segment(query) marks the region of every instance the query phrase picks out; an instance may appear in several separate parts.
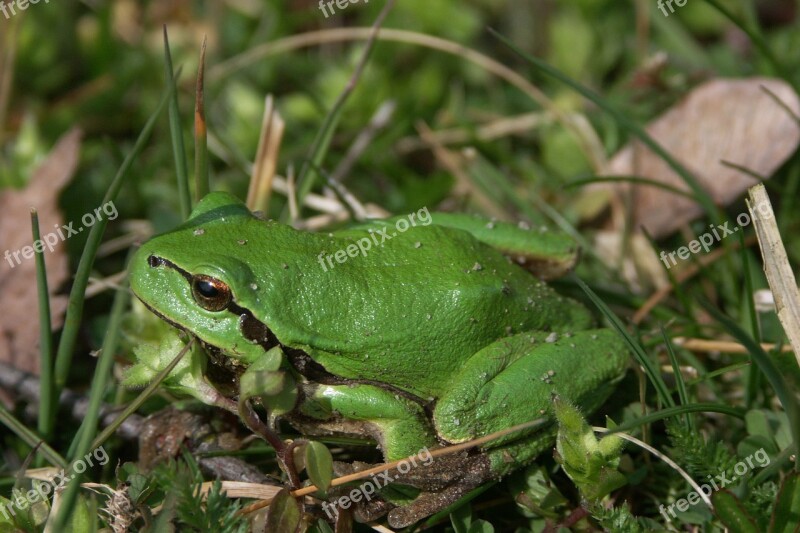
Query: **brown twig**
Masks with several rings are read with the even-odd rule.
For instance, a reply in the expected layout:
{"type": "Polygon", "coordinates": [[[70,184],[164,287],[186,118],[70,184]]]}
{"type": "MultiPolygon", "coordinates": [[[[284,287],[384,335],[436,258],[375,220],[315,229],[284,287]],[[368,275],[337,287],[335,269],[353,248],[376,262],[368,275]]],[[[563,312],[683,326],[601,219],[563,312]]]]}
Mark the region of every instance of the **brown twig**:
{"type": "Polygon", "coordinates": [[[195,113],[194,133],[195,135],[195,188],[196,200],[199,202],[209,191],[208,168],[207,129],[204,104],[204,84],[205,58],[207,42],[205,35],[202,44],[196,82],[195,113]]]}
{"type": "MultiPolygon", "coordinates": [[[[432,458],[455,454],[468,449],[483,445],[491,441],[515,432],[533,428],[547,422],[543,417],[535,420],[517,425],[467,442],[434,450],[428,452],[432,458]]],[[[410,456],[399,460],[375,466],[371,468],[337,478],[332,481],[330,486],[334,487],[371,476],[378,473],[390,471],[414,456],[410,456]]],[[[240,510],[238,514],[248,514],[270,505],[271,500],[257,502],[240,510]]],[[[291,494],[295,497],[300,497],[312,494],[319,490],[316,486],[310,485],[297,490],[293,490],[291,494]]]]}
{"type": "MultiPolygon", "coordinates": [[[[749,350],[744,346],[736,342],[693,338],[679,338],[674,339],[675,344],[687,350],[695,352],[718,352],[744,354],[749,353],[749,350]]],[[[771,343],[762,343],[761,346],[765,351],[771,351],[777,348],[777,344],[771,343]]],[[[787,353],[793,351],[791,346],[783,346],[781,351],[787,353]]]]}

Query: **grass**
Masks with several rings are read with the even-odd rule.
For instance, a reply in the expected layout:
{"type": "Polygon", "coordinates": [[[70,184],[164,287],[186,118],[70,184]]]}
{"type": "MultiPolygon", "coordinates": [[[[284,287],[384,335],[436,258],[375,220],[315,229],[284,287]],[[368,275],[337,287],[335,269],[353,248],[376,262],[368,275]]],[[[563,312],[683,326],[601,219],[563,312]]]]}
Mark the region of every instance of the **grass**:
{"type": "MultiPolygon", "coordinates": [[[[691,170],[649,136],[643,125],[686,93],[705,74],[691,69],[698,60],[727,76],[776,75],[798,88],[792,54],[800,21],[761,18],[750,1],[739,8],[718,0],[692,4],[665,20],[649,20],[650,33],[633,23],[634,11],[608,0],[592,6],[567,1],[542,16],[543,32],[524,31],[513,21],[524,13],[486,3],[404,1],[394,5],[356,4],[325,25],[313,6],[288,8],[271,1],[259,13],[247,7],[186,2],[182,14],[160,12],[155,3],[135,8],[138,18],[110,6],[68,8],[58,4],[32,6],[20,27],[0,26],[0,41],[15,39],[16,66],[11,101],[0,101],[3,134],[0,187],[19,186],[66,125],[80,124],[88,131],[79,175],[61,199],[67,221],[110,201],[119,206],[120,220],[108,225],[104,219],[68,244],[73,268],[65,323],[58,335],[41,335],[40,405],[34,421],[21,405],[0,409],[3,455],[0,464],[0,497],[29,486],[18,472],[28,459],[62,469],[102,445],[121,468],[92,469],[72,479],[54,512],[21,512],[15,528],[42,532],[47,518],[56,530],[88,531],[109,525],[98,510],[112,501],[79,486],[89,480],[121,494],[138,529],[155,531],[169,520],[188,528],[224,522],[224,531],[243,530],[242,510],[254,500],[223,498],[217,486],[204,501],[198,464],[209,455],[184,453],[150,473],[136,466],[137,447],[114,432],[134,415],[148,415],[178,401],[186,408],[198,406],[160,385],[190,347],[179,354],[141,392],[124,388],[115,377],[132,362],[134,345],[158,342],[165,326],[132,303],[126,283],[115,278],[114,289],[89,300],[84,294],[94,281],[124,271],[137,222],[148,234],[169,230],[188,216],[194,195],[223,188],[245,198],[250,162],[257,149],[264,94],[270,93],[286,125],[277,172],[293,165],[301,171],[285,186],[295,194],[301,219],[319,231],[338,226],[336,197],[344,194],[399,214],[432,206],[559,228],[579,242],[585,253],[576,274],[555,284],[559,290],[588,304],[600,321],[620,334],[631,353],[631,368],[605,407],[590,420],[630,439],[624,450],[592,455],[590,470],[620,472],[625,483],[587,500],[585,491],[603,480],[577,476],[570,461],[546,452],[532,465],[475,492],[461,508],[425,520],[432,531],[542,531],[555,527],[677,531],[683,528],[776,530],[794,512],[800,426],[797,392],[800,376],[794,357],[763,350],[760,343],[785,343],[776,315],[757,306],[754,293],[767,287],[757,251],[743,233],[721,246],[713,263],[698,256],[691,273],[637,271],[638,283],[631,282],[629,261],[608,262],[594,238],[603,228],[584,186],[606,181],[645,183],[647,177],[596,176],[608,156],[630,139],[640,139],[680,175],[707,215],[689,224],[685,233],[650,242],[654,253],[686,245],[688,235],[733,218],[741,205],[716,206],[691,170]],[[742,476],[731,492],[712,499],[715,509],[696,505],[666,525],[658,509],[690,492],[684,474],[701,484],[707,476],[723,473],[760,448],[771,462],[742,476]],[[335,168],[378,108],[389,99],[397,101],[393,118],[352,165],[353,171],[325,204],[325,185],[314,177],[335,168]],[[538,110],[546,121],[487,140],[477,134],[480,127],[538,110]],[[737,340],[747,353],[692,353],[675,341],[677,337],[737,340]],[[662,70],[644,73],[643,58],[624,45],[631,40],[674,54],[662,70]],[[79,425],[55,401],[66,388],[84,393],[89,406],[79,425]],[[742,54],[725,43],[734,27],[748,36],[756,54],[742,54]],[[32,45],[61,15],[82,25],[32,45]],[[672,287],[652,308],[640,313],[659,275],[672,287]],[[439,130],[458,130],[469,141],[452,145],[434,140],[439,130]],[[114,425],[99,427],[100,410],[111,405],[120,409],[114,425]],[[76,53],[84,66],[76,71],[60,68],[58,59],[76,53]],[[639,441],[681,467],[651,460],[639,441]],[[425,147],[406,153],[393,147],[412,138],[425,147]],[[187,145],[194,145],[194,186],[190,186],[187,145]],[[381,34],[365,28],[377,20],[388,29],[381,34]],[[194,109],[194,134],[185,124],[194,109]],[[196,72],[195,80],[182,79],[181,72],[196,72]]],[[[795,153],[767,182],[791,263],[800,264],[796,193],[800,183],[800,160],[795,153]]],[[[381,462],[367,442],[322,438],[335,460],[381,462]]],[[[280,480],[275,452],[245,441],[240,451],[214,454],[242,459],[280,480]]],[[[43,254],[37,254],[38,313],[46,333],[49,314],[43,254]]],[[[265,211],[268,217],[289,217],[288,199],[274,188],[265,211]]],[[[628,250],[635,227],[617,235],[628,250]]],[[[314,520],[312,531],[331,531],[331,526],[314,520]]],[[[285,514],[268,518],[292,522],[292,505],[285,514]]],[[[567,449],[569,436],[562,434],[559,449],[567,449]]],[[[287,425],[283,437],[299,438],[287,425]]],[[[217,411],[212,426],[225,426],[217,411]]],[[[34,216],[33,240],[40,233],[34,216]]]]}

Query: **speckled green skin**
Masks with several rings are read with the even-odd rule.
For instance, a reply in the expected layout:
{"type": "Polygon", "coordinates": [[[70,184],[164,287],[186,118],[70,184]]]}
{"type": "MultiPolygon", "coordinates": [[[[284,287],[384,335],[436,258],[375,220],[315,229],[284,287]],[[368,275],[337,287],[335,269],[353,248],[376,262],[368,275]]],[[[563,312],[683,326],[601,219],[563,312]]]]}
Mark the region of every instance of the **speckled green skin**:
{"type": "MultiPolygon", "coordinates": [[[[625,369],[626,354],[616,335],[606,330],[586,331],[593,321],[584,306],[562,296],[467,231],[457,229],[458,219],[448,215],[447,226],[438,226],[434,212],[431,224],[412,227],[368,251],[331,266],[323,259],[368,235],[367,228],[387,227],[394,231],[394,219],[332,234],[301,232],[283,224],[258,220],[239,202],[223,192],[206,196],[183,226],[144,243],[130,267],[133,293],[164,318],[246,365],[263,355],[263,347],[248,342],[239,331],[239,316],[228,311],[208,312],[196,304],[186,279],[174,269],[148,266],[151,254],[167,260],[186,272],[216,277],[231,286],[234,302],[268,327],[283,346],[304,351],[330,374],[349,380],[370,380],[373,384],[316,386],[306,389],[305,403],[295,408],[306,417],[304,431],[318,421],[321,428],[333,418],[369,423],[365,431],[379,440],[387,460],[414,454],[424,446],[464,441],[540,417],[550,411],[551,393],[556,393],[589,411],[602,404],[625,369]],[[559,332],[557,342],[547,342],[549,332],[559,332]],[[425,413],[422,403],[433,409],[433,419],[425,413]],[[396,388],[420,401],[396,395],[396,388]]],[[[502,474],[533,458],[552,441],[549,431],[524,442],[500,441],[489,456],[494,474],[502,474]]],[[[517,228],[522,242],[536,236],[517,228]]],[[[514,226],[504,227],[504,240],[514,226]]]]}

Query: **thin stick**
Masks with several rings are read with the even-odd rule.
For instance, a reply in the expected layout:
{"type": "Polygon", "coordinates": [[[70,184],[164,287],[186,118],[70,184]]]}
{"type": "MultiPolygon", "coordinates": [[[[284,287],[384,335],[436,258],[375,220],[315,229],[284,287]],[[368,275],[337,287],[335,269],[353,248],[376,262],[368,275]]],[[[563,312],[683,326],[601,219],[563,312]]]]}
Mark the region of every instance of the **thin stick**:
{"type": "Polygon", "coordinates": [[[265,99],[265,104],[258,146],[251,175],[246,204],[251,211],[259,211],[267,212],[275,174],[285,123],[275,108],[273,96],[269,93],[265,99]]]}
{"type": "MultiPolygon", "coordinates": [[[[464,443],[434,450],[428,452],[433,458],[441,456],[455,454],[467,449],[482,445],[488,442],[515,432],[533,428],[548,422],[544,417],[535,420],[517,425],[464,443]]],[[[331,487],[337,486],[368,477],[376,473],[387,472],[395,468],[415,455],[385,464],[377,465],[369,469],[334,479],[331,483],[331,487]]],[[[238,514],[247,514],[268,506],[272,499],[252,504],[240,510],[238,514]]],[[[316,486],[312,485],[292,491],[291,495],[295,497],[302,497],[313,493],[319,490],[316,486]]]]}
{"type": "Polygon", "coordinates": [[[773,293],[778,317],[793,348],[799,365],[800,365],[800,295],[798,291],[796,279],[789,263],[788,258],[774,215],[769,197],[763,184],[759,184],[749,189],[748,205],[760,246],[764,263],[764,270],[770,287],[773,293]]]}
{"type": "Polygon", "coordinates": [[[370,57],[379,33],[380,28],[394,5],[394,0],[388,0],[370,29],[366,44],[359,61],[350,79],[337,98],[318,133],[306,162],[301,168],[297,180],[297,187],[298,199],[301,203],[306,194],[312,190],[316,173],[316,168],[322,167],[322,161],[329,146],[336,126],[343,110],[345,104],[352,93],[361,77],[370,57]]]}
{"type": "MultiPolygon", "coordinates": [[[[745,346],[736,342],[691,338],[677,338],[673,340],[675,344],[687,350],[697,352],[718,352],[744,354],[749,352],[745,346]]],[[[761,348],[768,352],[776,349],[778,345],[773,343],[762,343],[761,348]]],[[[783,346],[781,351],[787,353],[793,351],[791,346],[783,346]]]]}

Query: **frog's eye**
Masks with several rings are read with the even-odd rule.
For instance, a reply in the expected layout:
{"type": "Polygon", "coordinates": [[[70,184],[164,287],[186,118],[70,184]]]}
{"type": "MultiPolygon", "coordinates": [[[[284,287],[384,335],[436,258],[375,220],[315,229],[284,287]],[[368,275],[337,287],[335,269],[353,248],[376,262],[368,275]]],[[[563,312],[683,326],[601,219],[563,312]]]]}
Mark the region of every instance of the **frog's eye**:
{"type": "Polygon", "coordinates": [[[221,311],[228,307],[232,300],[231,291],[227,284],[215,278],[204,275],[194,275],[191,281],[193,297],[200,306],[209,311],[221,311]]]}

